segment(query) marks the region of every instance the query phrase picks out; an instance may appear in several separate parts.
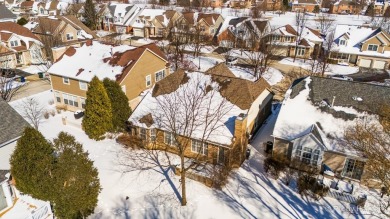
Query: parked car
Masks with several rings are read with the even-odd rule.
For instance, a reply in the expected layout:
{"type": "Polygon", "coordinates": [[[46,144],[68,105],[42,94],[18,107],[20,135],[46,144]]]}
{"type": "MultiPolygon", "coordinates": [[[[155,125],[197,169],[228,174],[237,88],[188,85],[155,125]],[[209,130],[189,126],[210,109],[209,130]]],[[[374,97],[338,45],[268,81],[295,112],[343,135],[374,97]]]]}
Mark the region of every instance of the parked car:
{"type": "Polygon", "coordinates": [[[340,80],[353,81],[353,78],[343,75],[334,75],[332,76],[331,77],[331,78],[340,80]]]}

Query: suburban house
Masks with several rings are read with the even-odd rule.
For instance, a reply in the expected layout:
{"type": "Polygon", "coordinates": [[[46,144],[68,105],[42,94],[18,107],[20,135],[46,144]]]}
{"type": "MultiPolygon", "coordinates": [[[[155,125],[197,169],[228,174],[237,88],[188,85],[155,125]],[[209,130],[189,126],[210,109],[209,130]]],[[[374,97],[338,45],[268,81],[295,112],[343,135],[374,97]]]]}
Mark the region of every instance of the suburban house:
{"type": "Polygon", "coordinates": [[[261,5],[264,9],[268,11],[272,11],[281,10],[283,5],[282,2],[282,0],[263,0],[261,5]]]}
{"type": "Polygon", "coordinates": [[[306,27],[300,27],[289,25],[285,25],[273,31],[264,37],[267,43],[271,44],[277,48],[279,57],[280,56],[294,57],[296,53],[296,57],[301,58],[307,59],[311,57],[318,56],[321,50],[323,39],[320,33],[316,30],[306,27]]]}
{"type": "Polygon", "coordinates": [[[130,20],[133,20],[136,15],[142,10],[142,8],[136,5],[128,4],[119,4],[115,3],[108,6],[109,12],[110,13],[105,16],[106,19],[104,23],[104,30],[111,31],[119,33],[128,33],[132,32],[132,28],[124,24],[130,20]]]}
{"type": "Polygon", "coordinates": [[[13,206],[13,203],[15,199],[15,193],[13,189],[10,185],[10,174],[9,172],[10,168],[9,159],[13,151],[16,146],[16,142],[21,136],[25,128],[30,126],[23,117],[12,108],[7,102],[0,98],[0,155],[1,159],[0,164],[0,214],[8,209],[13,206]]]}
{"type": "Polygon", "coordinates": [[[33,34],[30,30],[13,22],[0,22],[0,66],[3,68],[14,68],[17,66],[24,66],[32,64],[41,64],[46,61],[46,57],[43,51],[42,52],[43,45],[39,38],[33,34]]]}
{"type": "Polygon", "coordinates": [[[219,28],[215,38],[216,42],[219,46],[226,47],[239,47],[243,42],[245,47],[253,47],[253,43],[260,41],[261,38],[271,31],[271,28],[268,20],[259,18],[255,19],[248,17],[232,17],[228,16],[223,23],[220,28],[219,28]]]}
{"type": "Polygon", "coordinates": [[[61,56],[64,51],[70,46],[80,46],[84,42],[89,39],[94,39],[98,38],[98,36],[73,15],[65,15],[67,16],[43,17],[38,17],[37,22],[37,26],[31,31],[36,35],[45,43],[54,48],[46,48],[46,53],[49,54],[47,58],[51,58],[54,60],[61,56]]]}
{"type": "Polygon", "coordinates": [[[374,14],[377,16],[383,16],[389,5],[389,2],[386,0],[376,0],[373,2],[374,10],[374,14]]]}
{"type": "Polygon", "coordinates": [[[139,37],[147,37],[145,38],[154,37],[162,37],[166,35],[166,28],[170,20],[168,15],[165,10],[161,9],[145,9],[147,8],[141,10],[134,16],[130,19],[125,22],[124,25],[131,27],[133,35],[139,37]]]}
{"type": "Polygon", "coordinates": [[[373,186],[375,185],[375,181],[368,179],[364,168],[365,164],[365,157],[343,143],[345,130],[349,127],[353,127],[359,121],[365,121],[380,125],[377,116],[383,104],[390,103],[390,87],[376,85],[367,83],[363,83],[310,76],[296,80],[287,92],[279,113],[273,132],[274,141],[273,154],[276,158],[283,157],[291,159],[297,159],[306,164],[322,168],[327,170],[326,175],[337,178],[366,183],[373,186]]]}
{"type": "Polygon", "coordinates": [[[0,22],[16,22],[17,16],[10,11],[5,5],[0,3],[0,22]]]}
{"type": "Polygon", "coordinates": [[[337,25],[334,34],[334,40],[331,48],[330,57],[331,60],[336,63],[343,63],[355,65],[366,68],[383,69],[388,69],[390,60],[390,34],[379,28],[374,28],[362,26],[344,25],[337,25]]]}
{"type": "Polygon", "coordinates": [[[183,32],[191,31],[195,31],[195,28],[200,31],[200,34],[207,36],[213,37],[217,32],[218,28],[221,26],[224,21],[223,17],[219,14],[213,13],[208,13],[188,12],[183,12],[180,17],[174,20],[167,26],[174,28],[174,32],[178,32],[185,31],[183,32]]]}
{"type": "Polygon", "coordinates": [[[331,3],[330,6],[329,13],[338,14],[355,14],[360,13],[360,6],[358,2],[349,0],[338,0],[338,1],[331,3]]]}
{"type": "Polygon", "coordinates": [[[317,6],[319,11],[320,7],[319,3],[315,0],[296,0],[292,2],[292,11],[297,11],[310,12],[314,12],[316,6],[317,6]]]}
{"type": "MultiPolygon", "coordinates": [[[[186,157],[200,157],[213,164],[240,166],[244,159],[249,136],[259,128],[271,112],[273,94],[268,83],[262,78],[254,82],[237,77],[225,66],[219,65],[205,73],[195,72],[187,72],[179,70],[160,81],[147,93],[140,103],[134,110],[128,121],[131,129],[131,135],[141,140],[146,148],[166,150],[174,153],[178,150],[174,146],[179,142],[187,145],[184,152],[186,157]],[[194,129],[184,131],[172,129],[165,121],[170,115],[160,108],[166,99],[174,101],[176,97],[193,94],[202,91],[202,101],[196,103],[197,107],[194,111],[196,122],[199,122],[194,129]],[[218,119],[211,121],[209,115],[214,115],[217,111],[222,114],[218,119]],[[201,127],[216,127],[211,131],[201,127]],[[207,110],[208,102],[215,104],[207,110]]],[[[189,118],[184,105],[171,103],[177,107],[177,118],[189,118]]],[[[184,124],[178,119],[175,123],[184,124]]]]}
{"type": "Polygon", "coordinates": [[[252,1],[250,0],[231,0],[229,4],[230,7],[233,8],[250,8],[252,5],[252,1]]]}
{"type": "Polygon", "coordinates": [[[118,82],[129,99],[132,109],[138,104],[140,96],[144,90],[151,88],[157,81],[159,81],[169,74],[169,65],[165,54],[154,44],[149,44],[138,47],[133,47],[125,45],[110,45],[91,40],[86,42],[81,48],[69,47],[61,57],[52,65],[48,71],[50,76],[57,106],[62,106],[66,105],[67,109],[73,111],[83,109],[85,104],[86,92],[88,89],[88,84],[95,75],[100,79],[109,78],[118,82]]]}

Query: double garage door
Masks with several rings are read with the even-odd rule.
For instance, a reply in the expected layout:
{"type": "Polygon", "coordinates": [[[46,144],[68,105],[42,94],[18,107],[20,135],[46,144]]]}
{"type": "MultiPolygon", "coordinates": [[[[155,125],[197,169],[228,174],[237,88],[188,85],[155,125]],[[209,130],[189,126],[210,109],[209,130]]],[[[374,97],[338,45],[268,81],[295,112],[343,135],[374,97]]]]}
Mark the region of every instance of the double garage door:
{"type": "Polygon", "coordinates": [[[386,65],[386,61],[378,61],[367,59],[360,59],[359,66],[362,67],[369,68],[380,69],[384,69],[386,65]]]}

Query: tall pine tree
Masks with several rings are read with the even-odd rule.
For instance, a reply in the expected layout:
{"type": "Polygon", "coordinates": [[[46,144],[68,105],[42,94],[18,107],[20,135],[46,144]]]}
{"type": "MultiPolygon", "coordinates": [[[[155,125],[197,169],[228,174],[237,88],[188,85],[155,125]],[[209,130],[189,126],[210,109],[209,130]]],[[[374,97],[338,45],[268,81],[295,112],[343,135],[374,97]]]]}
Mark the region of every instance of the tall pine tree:
{"type": "Polygon", "coordinates": [[[31,127],[27,127],[18,141],[10,160],[11,168],[11,173],[15,180],[17,189],[22,192],[28,194],[37,199],[51,200],[52,192],[52,174],[54,161],[53,150],[51,143],[47,141],[39,131],[31,127]]]}
{"type": "Polygon", "coordinates": [[[88,88],[85,109],[85,114],[82,122],[82,126],[89,138],[97,140],[101,140],[105,138],[103,136],[107,131],[112,130],[112,116],[111,103],[109,98],[104,87],[103,83],[95,76],[90,83],[88,88]]]}
{"type": "Polygon", "coordinates": [[[126,95],[122,90],[119,84],[116,82],[107,78],[106,77],[103,81],[104,86],[111,103],[112,111],[112,122],[113,126],[111,131],[122,131],[125,127],[125,122],[127,121],[131,114],[131,109],[129,105],[127,96],[126,95]]]}
{"type": "Polygon", "coordinates": [[[86,24],[90,29],[95,30],[97,26],[97,14],[95,8],[95,2],[94,4],[93,0],[86,0],[84,7],[84,11],[83,16],[85,24],[86,24]]]}
{"type": "Polygon", "coordinates": [[[56,189],[56,194],[53,199],[54,205],[54,212],[57,217],[62,219],[67,218],[71,219],[76,218],[85,218],[93,213],[98,201],[98,195],[101,189],[97,169],[93,166],[93,162],[88,157],[88,153],[84,152],[81,144],[77,142],[74,137],[62,131],[55,140],[54,138],[54,147],[56,151],[57,157],[54,174],[54,181],[53,185],[56,189]]]}

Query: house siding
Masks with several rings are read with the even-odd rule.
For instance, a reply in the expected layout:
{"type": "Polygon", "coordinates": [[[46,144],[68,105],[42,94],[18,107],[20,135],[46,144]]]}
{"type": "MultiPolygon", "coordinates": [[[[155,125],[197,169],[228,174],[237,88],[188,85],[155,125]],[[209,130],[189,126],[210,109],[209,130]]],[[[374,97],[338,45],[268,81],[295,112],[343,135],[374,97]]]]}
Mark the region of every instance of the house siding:
{"type": "Polygon", "coordinates": [[[139,58],[137,62],[130,71],[124,79],[120,84],[121,86],[126,85],[126,95],[130,101],[138,97],[142,91],[152,87],[155,83],[155,73],[161,70],[165,69],[165,76],[169,75],[169,69],[170,68],[166,67],[166,62],[158,57],[148,50],[145,50],[144,54],[139,58]],[[147,75],[151,75],[151,84],[148,88],[146,85],[146,79],[145,79],[147,75]]]}

